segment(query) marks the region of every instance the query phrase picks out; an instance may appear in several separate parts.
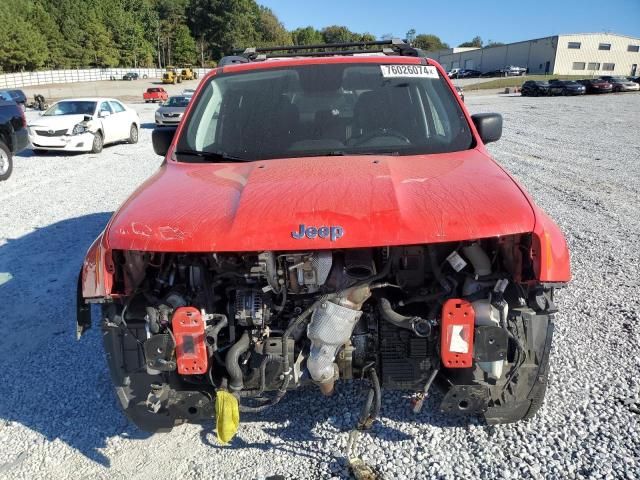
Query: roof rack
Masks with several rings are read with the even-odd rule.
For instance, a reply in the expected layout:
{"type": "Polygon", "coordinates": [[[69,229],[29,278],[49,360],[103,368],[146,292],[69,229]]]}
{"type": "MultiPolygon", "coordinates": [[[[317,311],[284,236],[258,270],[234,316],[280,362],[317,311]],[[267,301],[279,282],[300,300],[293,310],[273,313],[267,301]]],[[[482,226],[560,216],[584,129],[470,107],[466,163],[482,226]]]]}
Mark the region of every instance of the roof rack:
{"type": "Polygon", "coordinates": [[[223,57],[219,63],[219,66],[257,61],[263,61],[269,58],[298,57],[315,57],[344,55],[344,56],[361,54],[382,53],[388,55],[394,55],[418,57],[426,57],[425,53],[420,49],[412,47],[407,41],[395,38],[387,40],[351,42],[340,43],[262,47],[251,47],[243,49],[234,49],[232,55],[223,57]]]}

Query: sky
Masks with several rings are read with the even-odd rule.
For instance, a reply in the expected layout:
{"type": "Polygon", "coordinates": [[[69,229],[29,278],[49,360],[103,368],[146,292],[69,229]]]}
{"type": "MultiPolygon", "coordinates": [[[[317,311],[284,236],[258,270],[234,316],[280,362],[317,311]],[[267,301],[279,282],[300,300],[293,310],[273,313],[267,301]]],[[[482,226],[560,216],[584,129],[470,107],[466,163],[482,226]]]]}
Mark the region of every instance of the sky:
{"type": "Polygon", "coordinates": [[[373,0],[258,0],[259,3],[272,9],[288,30],[310,25],[318,29],[331,25],[344,25],[354,32],[370,32],[378,38],[391,33],[395,37],[405,38],[408,31],[412,28],[418,33],[429,33],[437,35],[445,42],[454,47],[479,35],[485,43],[489,40],[507,43],[566,33],[577,33],[606,32],[628,35],[640,38],[640,0],[557,0],[550,2],[535,0],[405,0],[399,1],[373,0]]]}

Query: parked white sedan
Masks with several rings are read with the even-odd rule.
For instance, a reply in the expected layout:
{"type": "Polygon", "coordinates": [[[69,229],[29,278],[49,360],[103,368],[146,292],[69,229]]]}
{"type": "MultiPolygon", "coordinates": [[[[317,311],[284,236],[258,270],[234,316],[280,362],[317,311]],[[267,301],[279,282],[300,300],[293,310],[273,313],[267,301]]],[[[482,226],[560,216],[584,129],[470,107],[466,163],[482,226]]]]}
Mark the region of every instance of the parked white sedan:
{"type": "Polygon", "coordinates": [[[36,119],[29,124],[29,138],[34,149],[40,151],[55,150],[99,153],[105,144],[126,141],[130,143],[137,143],[140,124],[140,120],[136,111],[126,106],[116,99],[106,98],[78,98],[62,100],[54,104],[36,119]]]}

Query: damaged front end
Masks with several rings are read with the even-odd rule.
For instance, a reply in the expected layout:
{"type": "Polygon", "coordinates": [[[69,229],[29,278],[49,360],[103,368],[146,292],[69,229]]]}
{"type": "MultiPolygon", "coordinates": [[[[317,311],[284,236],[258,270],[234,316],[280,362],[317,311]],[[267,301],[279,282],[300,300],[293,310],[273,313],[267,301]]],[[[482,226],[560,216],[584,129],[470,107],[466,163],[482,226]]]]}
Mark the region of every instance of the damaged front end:
{"type": "Polygon", "coordinates": [[[277,404],[289,390],[315,384],[324,396],[334,393],[337,379],[370,378],[376,393],[360,420],[366,429],[379,410],[380,388],[418,391],[414,410],[419,410],[432,383],[445,391],[440,410],[452,414],[482,414],[489,423],[509,422],[532,416],[543,401],[553,326],[553,288],[558,285],[539,281],[540,242],[530,233],[465,242],[389,247],[280,252],[180,253],[109,250],[98,240],[91,249],[79,280],[79,335],[89,326],[89,310],[83,301],[103,303],[101,324],[108,363],[120,402],[128,416],[143,430],[162,431],[182,423],[214,418],[215,400],[223,391],[237,400],[240,412],[258,412],[277,404]]]}

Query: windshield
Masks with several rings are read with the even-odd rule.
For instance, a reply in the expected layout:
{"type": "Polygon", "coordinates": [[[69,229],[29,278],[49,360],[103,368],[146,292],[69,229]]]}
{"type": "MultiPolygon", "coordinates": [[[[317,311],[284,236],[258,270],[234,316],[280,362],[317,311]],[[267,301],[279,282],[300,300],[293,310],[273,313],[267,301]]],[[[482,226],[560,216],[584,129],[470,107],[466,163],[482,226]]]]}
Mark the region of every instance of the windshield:
{"type": "Polygon", "coordinates": [[[61,101],[51,106],[42,116],[75,115],[93,115],[96,108],[96,102],[88,101],[61,101]]]}
{"type": "Polygon", "coordinates": [[[170,99],[163,105],[170,107],[185,107],[187,106],[189,102],[189,98],[187,98],[183,96],[173,96],[175,97],[170,97],[170,99]]]}
{"type": "Polygon", "coordinates": [[[208,153],[246,161],[263,159],[311,156],[365,154],[386,154],[403,155],[452,152],[471,148],[473,140],[467,121],[454,95],[433,66],[416,65],[342,64],[338,65],[313,65],[277,68],[215,76],[205,85],[178,141],[176,154],[179,161],[204,161],[208,153]]]}

